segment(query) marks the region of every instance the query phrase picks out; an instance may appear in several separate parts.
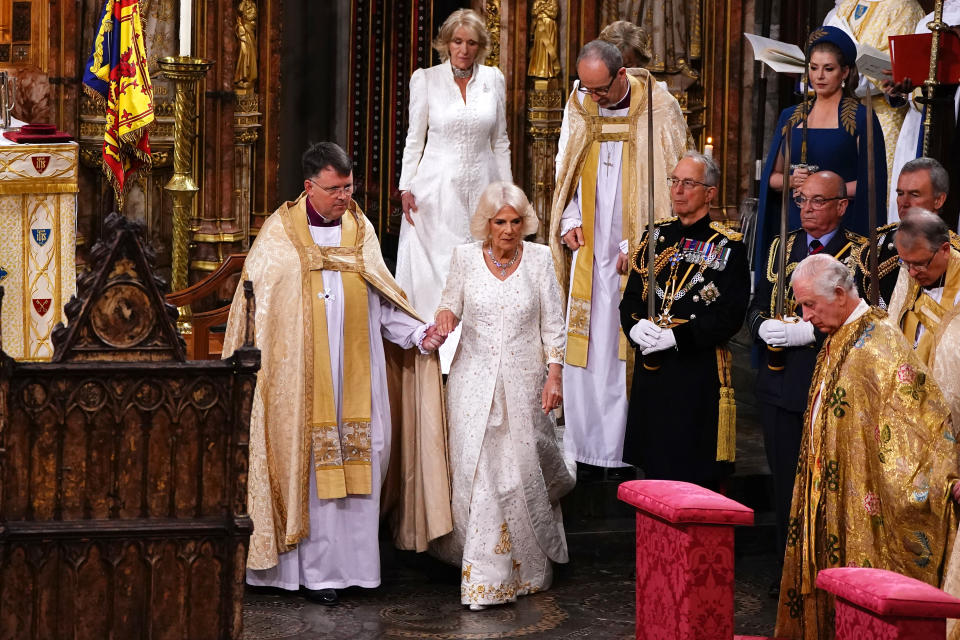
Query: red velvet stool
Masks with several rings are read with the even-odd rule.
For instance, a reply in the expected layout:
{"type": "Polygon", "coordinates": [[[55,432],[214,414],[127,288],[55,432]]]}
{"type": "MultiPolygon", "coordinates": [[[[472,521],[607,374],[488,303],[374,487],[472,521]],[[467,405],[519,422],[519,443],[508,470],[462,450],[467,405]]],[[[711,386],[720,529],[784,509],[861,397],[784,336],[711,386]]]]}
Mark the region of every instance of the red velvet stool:
{"type": "Polygon", "coordinates": [[[734,636],[734,525],[753,525],[754,514],[752,510],[730,499],[696,485],[680,481],[636,480],[619,485],[618,498],[637,509],[636,528],[636,639],[655,638],[659,640],[731,640],[734,636]]]}
{"type": "Polygon", "coordinates": [[[867,568],[835,568],[820,571],[817,576],[817,587],[834,594],[836,598],[836,640],[868,639],[903,640],[927,640],[946,637],[946,618],[960,618],[960,600],[924,582],[887,570],[867,568]]]}

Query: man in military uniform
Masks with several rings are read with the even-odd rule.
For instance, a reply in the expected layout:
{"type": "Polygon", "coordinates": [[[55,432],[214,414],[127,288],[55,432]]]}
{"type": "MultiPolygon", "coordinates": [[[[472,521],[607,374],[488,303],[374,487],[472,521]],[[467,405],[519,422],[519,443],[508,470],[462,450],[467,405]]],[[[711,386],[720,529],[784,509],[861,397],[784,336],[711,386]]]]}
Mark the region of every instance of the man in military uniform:
{"type": "MultiPolygon", "coordinates": [[[[903,221],[911,208],[918,207],[942,215],[942,208],[947,199],[949,187],[949,177],[943,166],[933,158],[921,157],[906,163],[899,174],[896,188],[898,217],[903,221]]],[[[878,266],[880,287],[878,306],[887,308],[898,277],[898,257],[895,239],[899,221],[877,228],[878,266]]],[[[857,272],[855,276],[861,295],[868,300],[870,277],[868,244],[864,244],[857,255],[857,272]]],[[[950,241],[953,248],[960,249],[960,236],[950,231],[950,241]]]]}
{"type": "Polygon", "coordinates": [[[796,265],[809,255],[824,253],[850,265],[865,242],[863,237],[844,228],[841,222],[848,205],[845,183],[839,175],[827,170],[810,175],[794,196],[801,213],[801,227],[787,234],[785,278],[778,278],[779,236],[772,241],[747,317],[747,326],[759,348],[756,395],[759,400],[767,460],[773,474],[778,550],[781,558],[786,542],[786,531],[802,433],[802,422],[818,352],[825,338],[811,323],[800,319],[789,277],[796,265]],[[775,317],[776,301],[785,280],[783,318],[775,317]],[[771,358],[771,348],[777,350],[771,358]]]}
{"type": "Polygon", "coordinates": [[[624,462],[641,466],[647,478],[682,480],[717,489],[731,469],[735,451],[735,407],[730,379],[730,354],[725,345],[742,324],[749,300],[750,282],[746,251],[739,234],[710,219],[709,210],[721,175],[713,160],[695,152],[687,152],[668,177],[674,217],[660,222],[654,232],[656,289],[648,293],[646,233],[631,258],[631,270],[620,306],[621,324],[633,347],[637,350],[624,446],[624,462]],[[655,296],[655,318],[648,318],[647,294],[655,296]]]}

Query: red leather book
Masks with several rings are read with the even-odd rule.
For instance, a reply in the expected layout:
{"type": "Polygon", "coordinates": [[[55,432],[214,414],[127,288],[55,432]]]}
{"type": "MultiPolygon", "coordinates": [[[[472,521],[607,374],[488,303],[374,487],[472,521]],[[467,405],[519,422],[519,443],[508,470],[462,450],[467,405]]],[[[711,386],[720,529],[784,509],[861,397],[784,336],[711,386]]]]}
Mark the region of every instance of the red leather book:
{"type": "MultiPolygon", "coordinates": [[[[932,33],[889,36],[890,51],[894,81],[898,83],[909,77],[914,86],[920,86],[929,76],[929,70],[932,33]]],[[[953,31],[946,31],[941,34],[937,75],[937,81],[942,84],[954,84],[960,82],[960,38],[953,31]]]]}

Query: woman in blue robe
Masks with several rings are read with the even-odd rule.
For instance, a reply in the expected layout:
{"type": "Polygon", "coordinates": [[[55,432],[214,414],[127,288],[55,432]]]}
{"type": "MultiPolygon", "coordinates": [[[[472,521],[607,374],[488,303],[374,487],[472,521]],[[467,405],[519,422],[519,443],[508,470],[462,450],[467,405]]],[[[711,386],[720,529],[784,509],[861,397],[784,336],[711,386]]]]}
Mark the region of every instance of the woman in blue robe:
{"type": "MultiPolygon", "coordinates": [[[[761,273],[772,238],[779,233],[780,212],[782,207],[783,155],[782,143],[789,125],[793,127],[791,134],[791,165],[804,164],[837,173],[847,182],[847,194],[852,200],[842,223],[846,228],[865,236],[869,231],[867,186],[868,162],[866,135],[866,109],[853,94],[858,79],[854,63],[857,51],[854,42],[840,29],[828,26],[819,28],[811,34],[807,49],[809,86],[815,91],[815,98],[804,105],[791,106],[780,114],[764,166],[762,177],[753,265],[755,273],[761,273]],[[807,119],[806,156],[803,155],[803,120],[807,119]]],[[[879,223],[886,220],[886,157],[883,136],[879,121],[874,113],[873,118],[873,140],[875,204],[879,223]]],[[[800,209],[791,199],[788,216],[788,230],[800,228],[800,209]]],[[[797,168],[790,177],[790,186],[795,189],[801,186],[809,174],[808,170],[797,168]]]]}

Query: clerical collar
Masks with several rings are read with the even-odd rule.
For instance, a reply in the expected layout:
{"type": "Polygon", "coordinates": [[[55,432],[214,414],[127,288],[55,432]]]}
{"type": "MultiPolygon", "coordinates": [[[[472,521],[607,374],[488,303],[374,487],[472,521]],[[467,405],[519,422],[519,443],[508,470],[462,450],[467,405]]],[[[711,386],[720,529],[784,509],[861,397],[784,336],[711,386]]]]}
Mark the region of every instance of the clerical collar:
{"type": "Polygon", "coordinates": [[[318,227],[333,227],[341,225],[341,219],[339,218],[329,221],[324,218],[314,209],[308,197],[306,203],[306,209],[309,226],[318,227]]]}
{"type": "Polygon", "coordinates": [[[631,86],[629,82],[627,84],[627,91],[623,98],[616,104],[605,108],[611,110],[619,110],[628,108],[630,106],[631,90],[631,86]]]}
{"type": "Polygon", "coordinates": [[[924,292],[928,293],[942,289],[945,285],[946,269],[943,274],[935,282],[930,285],[926,286],[920,285],[920,287],[924,292]]]}

